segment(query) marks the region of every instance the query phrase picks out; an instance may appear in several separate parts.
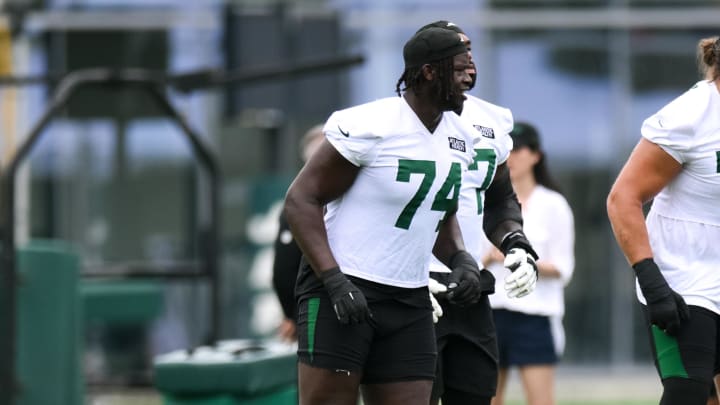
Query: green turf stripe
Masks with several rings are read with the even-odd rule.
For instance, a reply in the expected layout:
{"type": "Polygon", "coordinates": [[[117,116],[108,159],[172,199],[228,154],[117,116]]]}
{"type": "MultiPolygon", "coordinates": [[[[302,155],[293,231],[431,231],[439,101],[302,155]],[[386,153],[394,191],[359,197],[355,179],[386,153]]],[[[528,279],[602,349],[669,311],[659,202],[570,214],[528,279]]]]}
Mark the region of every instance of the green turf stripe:
{"type": "Polygon", "coordinates": [[[310,361],[313,362],[314,353],[315,339],[316,326],[319,310],[320,302],[320,298],[310,298],[308,302],[308,326],[307,330],[308,336],[308,350],[310,357],[310,361]]]}
{"type": "Polygon", "coordinates": [[[676,338],[670,336],[661,331],[659,327],[652,325],[652,331],[657,355],[657,359],[659,366],[661,378],[676,377],[688,378],[688,375],[681,358],[676,338]]]}

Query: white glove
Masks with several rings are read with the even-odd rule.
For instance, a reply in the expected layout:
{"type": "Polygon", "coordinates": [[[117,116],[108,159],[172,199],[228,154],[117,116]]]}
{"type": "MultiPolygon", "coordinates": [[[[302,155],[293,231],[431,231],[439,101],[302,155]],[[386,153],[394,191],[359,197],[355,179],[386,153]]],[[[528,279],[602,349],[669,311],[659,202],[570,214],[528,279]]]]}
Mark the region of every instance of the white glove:
{"type": "Polygon", "coordinates": [[[429,290],[429,294],[431,302],[433,309],[433,322],[436,323],[438,322],[440,317],[442,317],[443,313],[442,307],[434,296],[434,294],[447,292],[447,286],[438,282],[438,281],[430,277],[428,286],[429,290]]]}
{"type": "Polygon", "coordinates": [[[438,302],[437,300],[431,292],[429,295],[431,303],[432,303],[433,311],[433,323],[438,323],[439,319],[443,315],[443,311],[441,306],[438,302]]]}
{"type": "Polygon", "coordinates": [[[513,248],[507,254],[504,261],[504,266],[509,269],[512,273],[505,278],[505,289],[509,298],[520,298],[529,294],[534,290],[537,280],[537,266],[532,256],[527,253],[523,248],[513,248]]]}

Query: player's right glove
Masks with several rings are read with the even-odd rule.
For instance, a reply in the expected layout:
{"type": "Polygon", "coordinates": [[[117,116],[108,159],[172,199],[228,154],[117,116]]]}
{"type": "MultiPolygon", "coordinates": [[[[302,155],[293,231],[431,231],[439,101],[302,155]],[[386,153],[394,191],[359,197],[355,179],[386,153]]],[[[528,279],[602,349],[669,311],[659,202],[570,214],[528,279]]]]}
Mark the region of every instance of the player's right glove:
{"type": "Polygon", "coordinates": [[[666,333],[671,336],[675,336],[679,330],[681,323],[690,318],[689,310],[682,296],[670,288],[656,264],[652,258],[647,258],[636,263],[632,266],[637,277],[639,286],[646,301],[651,324],[656,325],[666,333]]]}
{"type": "Polygon", "coordinates": [[[353,324],[362,323],[372,316],[368,304],[364,295],[342,272],[338,266],[331,269],[321,272],[321,280],[327,290],[336,315],[341,324],[353,324]]]}

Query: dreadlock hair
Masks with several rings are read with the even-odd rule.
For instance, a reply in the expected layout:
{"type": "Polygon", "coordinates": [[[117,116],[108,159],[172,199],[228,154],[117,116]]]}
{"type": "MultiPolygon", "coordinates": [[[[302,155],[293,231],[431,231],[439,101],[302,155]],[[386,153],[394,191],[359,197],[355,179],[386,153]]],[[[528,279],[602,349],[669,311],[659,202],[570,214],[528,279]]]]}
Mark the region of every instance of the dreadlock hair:
{"type": "MultiPolygon", "coordinates": [[[[449,100],[453,90],[454,56],[452,56],[429,63],[436,76],[436,80],[430,86],[429,91],[434,93],[441,100],[449,100]]],[[[396,92],[399,97],[404,92],[411,89],[417,94],[420,94],[424,91],[420,88],[425,80],[421,70],[424,65],[406,68],[396,84],[396,92]]]]}

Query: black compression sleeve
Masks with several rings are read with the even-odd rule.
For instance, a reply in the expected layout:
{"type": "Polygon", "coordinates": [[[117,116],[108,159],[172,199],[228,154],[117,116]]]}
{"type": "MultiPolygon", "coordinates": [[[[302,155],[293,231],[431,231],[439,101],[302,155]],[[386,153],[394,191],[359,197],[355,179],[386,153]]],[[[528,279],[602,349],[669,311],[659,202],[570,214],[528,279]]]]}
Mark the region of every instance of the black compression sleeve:
{"type": "Polygon", "coordinates": [[[518,231],[514,231],[509,233],[504,236],[500,245],[500,250],[506,255],[511,249],[516,248],[522,248],[527,252],[536,260],[538,260],[538,255],[533,249],[531,244],[521,229],[518,231]]]}
{"type": "Polygon", "coordinates": [[[280,228],[274,244],[274,248],[275,254],[274,258],[272,283],[281,305],[286,318],[295,320],[296,314],[295,286],[302,254],[300,249],[293,238],[288,241],[283,239],[290,232],[287,222],[281,214],[280,223],[280,228]]]}
{"type": "Polygon", "coordinates": [[[520,205],[511,183],[508,170],[506,164],[499,165],[492,183],[485,193],[484,211],[483,220],[483,229],[488,238],[494,245],[499,247],[503,237],[509,233],[515,231],[521,231],[523,222],[520,205]]]}

